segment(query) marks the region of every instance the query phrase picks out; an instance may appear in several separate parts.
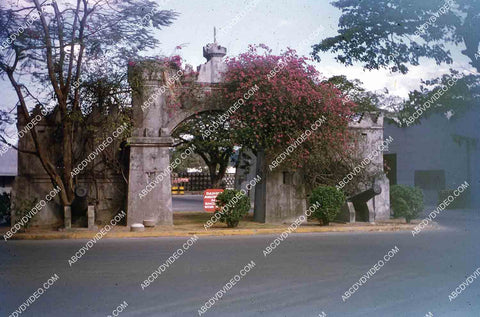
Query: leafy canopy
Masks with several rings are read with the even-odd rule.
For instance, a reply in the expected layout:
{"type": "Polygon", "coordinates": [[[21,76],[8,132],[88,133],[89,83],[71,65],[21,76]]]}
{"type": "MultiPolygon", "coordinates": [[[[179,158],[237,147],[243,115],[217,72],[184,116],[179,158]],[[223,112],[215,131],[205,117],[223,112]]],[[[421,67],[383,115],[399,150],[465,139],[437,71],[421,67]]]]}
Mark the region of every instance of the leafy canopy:
{"type": "Polygon", "coordinates": [[[295,51],[290,49],[279,55],[273,55],[268,47],[262,45],[250,46],[249,51],[227,60],[227,70],[224,76],[225,80],[225,88],[223,92],[226,106],[233,105],[240,100],[244,101],[231,116],[231,122],[234,133],[233,138],[238,144],[254,150],[265,149],[272,154],[283,150],[318,120],[324,116],[326,120],[317,131],[313,131],[310,137],[295,152],[293,158],[297,167],[309,156],[308,143],[321,142],[331,144],[344,141],[347,131],[348,117],[352,112],[354,104],[342,98],[342,93],[331,84],[322,82],[319,73],[312,65],[308,64],[308,59],[297,55],[295,51]],[[254,94],[247,99],[244,95],[253,87],[258,88],[254,94]]]}
{"type": "Polygon", "coordinates": [[[342,11],[338,27],[338,35],[323,40],[312,48],[315,59],[320,60],[319,52],[330,51],[337,54],[336,59],[342,63],[351,65],[355,62],[361,62],[366,69],[378,69],[382,67],[386,67],[395,72],[407,73],[409,65],[418,65],[421,57],[432,59],[438,64],[443,63],[453,64],[453,56],[449,48],[462,43],[466,48],[461,53],[469,58],[473,67],[480,71],[480,61],[476,56],[480,39],[478,28],[480,20],[480,2],[468,0],[424,0],[420,1],[412,0],[337,0],[332,4],[342,11]]]}

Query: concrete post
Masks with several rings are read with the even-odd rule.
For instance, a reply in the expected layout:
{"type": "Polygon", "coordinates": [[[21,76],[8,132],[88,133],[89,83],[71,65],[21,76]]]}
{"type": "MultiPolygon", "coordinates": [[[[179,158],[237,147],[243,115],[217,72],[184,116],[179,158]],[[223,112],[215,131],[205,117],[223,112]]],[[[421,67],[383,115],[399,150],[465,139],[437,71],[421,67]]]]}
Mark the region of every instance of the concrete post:
{"type": "Polygon", "coordinates": [[[64,225],[65,229],[71,229],[71,206],[64,206],[64,225]]]}
{"type": "Polygon", "coordinates": [[[348,209],[349,215],[349,222],[351,223],[355,223],[356,221],[355,213],[355,209],[353,203],[348,201],[347,200],[346,205],[348,209]]]}
{"type": "Polygon", "coordinates": [[[88,224],[88,229],[93,230],[95,227],[95,208],[93,205],[89,205],[87,210],[88,224]]]}
{"type": "Polygon", "coordinates": [[[374,202],[375,210],[375,220],[386,220],[390,219],[390,190],[389,181],[385,174],[376,177],[375,183],[379,185],[382,189],[381,193],[373,198],[374,202]]]}
{"type": "Polygon", "coordinates": [[[373,224],[374,222],[375,224],[375,209],[374,198],[369,199],[366,203],[368,210],[368,221],[373,224]]]}

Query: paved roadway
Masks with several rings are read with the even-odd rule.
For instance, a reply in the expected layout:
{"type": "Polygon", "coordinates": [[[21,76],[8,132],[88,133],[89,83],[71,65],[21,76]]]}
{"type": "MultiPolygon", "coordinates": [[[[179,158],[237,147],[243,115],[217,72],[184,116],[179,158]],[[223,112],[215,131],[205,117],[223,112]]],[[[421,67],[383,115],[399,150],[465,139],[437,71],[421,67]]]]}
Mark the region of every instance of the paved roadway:
{"type": "Polygon", "coordinates": [[[202,316],[318,316],[323,311],[329,316],[425,316],[429,311],[435,316],[480,316],[480,280],[475,280],[454,301],[449,302],[448,295],[480,265],[480,215],[478,211],[445,211],[436,219],[445,229],[434,231],[425,231],[413,238],[410,232],[380,233],[293,234],[284,241],[267,258],[262,255],[263,248],[274,239],[273,235],[246,237],[202,237],[144,291],[139,284],[189,238],[105,239],[100,241],[70,268],[67,261],[87,240],[39,241],[12,241],[0,243],[0,316],[8,316],[55,272],[61,278],[19,316],[107,316],[125,300],[129,305],[119,316],[198,316],[198,309],[247,263],[254,259],[256,266],[202,316]],[[342,294],[390,250],[397,245],[399,252],[350,297],[346,302],[342,302],[342,294]]]}
{"type": "Polygon", "coordinates": [[[203,195],[172,195],[172,203],[173,211],[177,212],[178,211],[203,211],[203,195]]]}

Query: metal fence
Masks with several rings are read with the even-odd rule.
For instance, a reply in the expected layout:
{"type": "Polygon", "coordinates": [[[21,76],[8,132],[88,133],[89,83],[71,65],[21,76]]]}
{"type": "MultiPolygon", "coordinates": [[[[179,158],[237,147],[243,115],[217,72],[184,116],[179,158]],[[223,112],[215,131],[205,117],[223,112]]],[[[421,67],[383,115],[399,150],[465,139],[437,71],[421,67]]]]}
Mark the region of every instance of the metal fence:
{"type": "MultiPolygon", "coordinates": [[[[179,173],[171,178],[172,186],[183,186],[185,191],[203,191],[212,187],[209,173],[188,173],[179,173]]],[[[223,181],[227,189],[233,189],[234,187],[235,173],[228,173],[224,175],[223,181]]]]}

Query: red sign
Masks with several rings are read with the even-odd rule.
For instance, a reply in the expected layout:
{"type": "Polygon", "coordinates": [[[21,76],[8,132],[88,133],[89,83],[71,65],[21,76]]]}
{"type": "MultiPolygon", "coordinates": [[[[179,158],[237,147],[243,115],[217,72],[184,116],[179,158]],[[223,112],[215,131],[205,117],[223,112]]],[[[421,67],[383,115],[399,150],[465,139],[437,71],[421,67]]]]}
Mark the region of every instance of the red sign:
{"type": "Polygon", "coordinates": [[[204,210],[207,212],[214,212],[216,209],[216,197],[225,190],[222,189],[208,189],[204,191],[204,210]]]}

